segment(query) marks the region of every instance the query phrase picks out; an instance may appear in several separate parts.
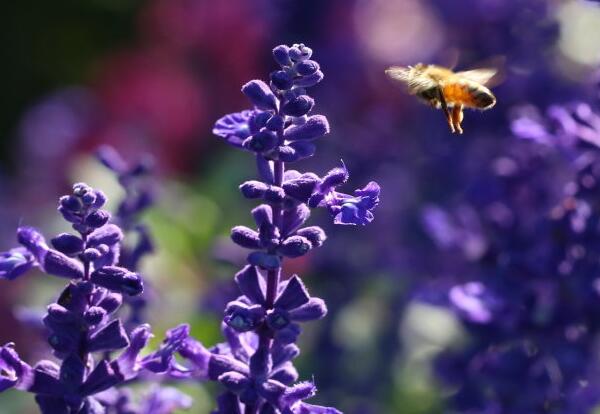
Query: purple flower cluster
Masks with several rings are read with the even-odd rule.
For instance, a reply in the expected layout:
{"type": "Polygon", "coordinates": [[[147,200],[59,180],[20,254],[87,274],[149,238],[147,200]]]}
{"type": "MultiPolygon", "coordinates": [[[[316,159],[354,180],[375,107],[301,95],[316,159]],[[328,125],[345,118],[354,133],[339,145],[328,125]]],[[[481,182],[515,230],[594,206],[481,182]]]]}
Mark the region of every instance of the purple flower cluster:
{"type": "Polygon", "coordinates": [[[526,412],[573,413],[589,413],[600,403],[597,349],[600,320],[597,316],[600,308],[600,256],[598,252],[600,213],[597,208],[599,200],[600,167],[598,156],[599,117],[588,104],[551,106],[546,117],[533,107],[518,108],[515,113],[511,129],[522,140],[512,143],[512,150],[491,160],[492,170],[479,177],[481,188],[494,189],[469,198],[470,205],[462,205],[450,210],[430,206],[424,213],[424,225],[438,245],[453,256],[444,266],[446,273],[460,273],[447,283],[447,302],[470,333],[470,339],[464,346],[443,351],[436,360],[437,373],[442,382],[453,389],[447,404],[456,412],[517,414],[526,412]]]}
{"type": "MultiPolygon", "coordinates": [[[[153,160],[147,156],[135,163],[128,164],[115,149],[109,146],[101,146],[97,152],[97,157],[102,164],[115,174],[117,180],[125,192],[123,199],[119,201],[113,220],[123,231],[125,236],[125,243],[121,244],[118,265],[137,272],[141,259],[154,251],[154,244],[149,229],[145,224],[140,222],[139,217],[154,204],[155,198],[153,184],[147,180],[153,169],[153,160]],[[128,243],[128,239],[134,240],[128,243]]],[[[146,285],[145,291],[139,295],[125,297],[124,299],[129,308],[129,314],[125,326],[132,327],[146,321],[146,311],[149,291],[152,292],[151,286],[146,285]]]]}
{"type": "Polygon", "coordinates": [[[295,343],[301,331],[300,323],[323,318],[327,311],[324,300],[310,296],[302,280],[296,274],[286,279],[282,273],[282,261],[286,258],[300,257],[323,244],[327,236],[321,227],[304,225],[310,215],[311,208],[322,207],[327,209],[337,224],[363,225],[373,221],[373,209],[378,205],[380,188],[375,181],[349,195],[336,190],[349,179],[346,166],[335,168],[322,177],[310,172],[303,173],[285,168],[286,164],[312,156],[316,152],[314,141],[330,132],[325,116],[310,114],[315,102],[307,93],[307,88],[315,85],[323,79],[318,63],[311,59],[312,50],[300,43],[291,47],[280,45],[273,50],[273,55],[280,68],[270,74],[270,84],[255,79],[242,86],[242,91],[254,105],[254,109],[227,115],[216,122],[213,132],[233,146],[255,154],[260,179],[247,181],[240,186],[241,193],[248,199],[260,200],[264,203],[251,210],[256,227],[236,226],[231,230],[231,238],[237,244],[252,251],[247,258],[248,264],[236,274],[235,280],[242,294],[226,306],[222,329],[227,341],[208,349],[194,339],[187,339],[178,352],[191,363],[188,373],[178,369],[173,375],[218,381],[226,388],[218,399],[215,414],[275,414],[329,414],[340,413],[336,409],[311,405],[303,402],[316,393],[314,382],[297,382],[298,374],[291,361],[301,352],[295,343]]]}
{"type": "MultiPolygon", "coordinates": [[[[45,414],[101,414],[113,409],[120,413],[111,403],[110,395],[116,386],[136,378],[142,370],[160,374],[171,369],[173,355],[189,332],[188,325],[182,325],[169,332],[166,341],[159,350],[141,358],[140,353],[152,335],[148,324],[139,325],[128,334],[119,318],[115,316],[125,297],[140,295],[144,289],[140,274],[118,265],[123,235],[121,228],[110,222],[110,214],[102,208],[106,201],[105,194],[82,183],[74,184],[72,194],[61,197],[58,210],[78,234],[62,233],[51,239],[50,246],[38,231],[29,227],[20,227],[17,232],[17,238],[22,247],[12,249],[0,256],[0,278],[12,280],[35,267],[47,274],[67,278],[69,282],[56,301],[48,306],[43,322],[48,332],[48,342],[59,364],[49,360],[42,360],[32,367],[21,360],[10,343],[0,348],[0,390],[15,388],[33,393],[41,412],[45,414]]],[[[141,409],[130,413],[143,413],[148,412],[141,409]]]]}

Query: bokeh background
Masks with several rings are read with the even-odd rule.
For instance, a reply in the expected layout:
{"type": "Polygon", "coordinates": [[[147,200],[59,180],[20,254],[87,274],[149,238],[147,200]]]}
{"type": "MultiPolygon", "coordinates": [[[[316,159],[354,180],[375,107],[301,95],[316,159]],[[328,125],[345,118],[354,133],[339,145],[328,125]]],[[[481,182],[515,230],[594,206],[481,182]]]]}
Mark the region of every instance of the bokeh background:
{"type": "MultiPolygon", "coordinates": [[[[220,342],[219,323],[225,303],[237,294],[231,278],[245,257],[228,239],[231,226],[250,223],[250,203],[242,199],[236,187],[255,173],[252,158],[232,149],[211,134],[212,125],[221,115],[248,107],[239,87],[252,78],[266,79],[275,66],[269,53],[276,44],[302,42],[310,46],[326,77],[315,89],[316,111],[329,117],[332,133],[318,143],[318,155],[303,164],[321,175],[343,159],[351,172],[350,185],[356,188],[375,178],[383,188],[376,219],[368,228],[334,227],[325,213],[312,218],[330,235],[325,247],[289,264],[286,272],[300,272],[313,294],[327,300],[329,317],[309,327],[301,338],[300,377],[316,379],[319,403],[336,406],[348,414],[393,413],[445,413],[457,388],[447,387],[431,367],[440,352],[460,345],[468,336],[468,327],[451,309],[447,297],[450,286],[474,270],[471,264],[483,257],[492,235],[479,229],[478,203],[494,183],[484,178],[501,167],[498,161],[544,145],[516,137],[511,128],[517,110],[544,111],[551,105],[580,101],[596,107],[598,96],[596,67],[600,62],[600,6],[585,0],[128,0],[27,0],[0,4],[0,251],[15,245],[14,229],[20,224],[36,225],[48,233],[67,229],[55,211],[57,196],[67,193],[72,182],[83,181],[105,190],[113,202],[123,195],[114,178],[93,156],[98,145],[111,144],[131,162],[150,154],[156,161],[157,204],[144,215],[157,243],[157,252],[142,263],[143,273],[155,287],[148,318],[158,332],[183,321],[192,323],[194,335],[208,345],[220,342]],[[383,74],[386,66],[419,62],[434,63],[465,69],[493,63],[502,65],[504,82],[494,90],[499,102],[490,112],[466,112],[463,137],[451,135],[441,113],[417,102],[383,74]]],[[[50,302],[63,282],[32,274],[0,287],[0,342],[15,341],[21,355],[30,362],[45,349],[44,339],[31,320],[50,302]]],[[[569,172],[567,161],[552,154],[526,177],[542,176],[554,190],[544,197],[557,201],[569,172]]],[[[10,392],[0,396],[2,413],[34,413],[32,396],[10,392]]],[[[197,398],[192,413],[209,413],[215,389],[189,383],[182,388],[197,398]]],[[[533,204],[532,214],[546,214],[543,208],[533,204]]]]}

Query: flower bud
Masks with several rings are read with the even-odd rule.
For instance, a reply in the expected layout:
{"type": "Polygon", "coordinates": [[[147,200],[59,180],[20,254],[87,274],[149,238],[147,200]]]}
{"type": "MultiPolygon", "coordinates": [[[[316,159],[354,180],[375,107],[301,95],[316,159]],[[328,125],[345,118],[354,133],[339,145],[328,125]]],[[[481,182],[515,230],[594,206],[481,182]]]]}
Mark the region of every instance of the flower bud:
{"type": "Polygon", "coordinates": [[[84,316],[85,321],[90,325],[97,325],[101,323],[104,318],[107,314],[107,311],[101,307],[97,306],[92,306],[85,311],[84,316]]]}
{"type": "Polygon", "coordinates": [[[267,190],[264,195],[264,199],[269,202],[273,203],[277,203],[283,201],[285,197],[285,192],[282,187],[274,186],[270,186],[267,190]]]}
{"type": "Polygon", "coordinates": [[[249,387],[251,383],[247,376],[237,372],[231,371],[232,372],[227,372],[219,376],[218,381],[226,387],[230,392],[240,394],[245,388],[249,387]]]}
{"type": "Polygon", "coordinates": [[[73,186],[73,194],[78,197],[82,197],[85,193],[90,192],[94,191],[93,190],[90,186],[85,183],[75,183],[73,186]]]}
{"type": "Polygon", "coordinates": [[[251,180],[244,182],[239,188],[245,198],[251,199],[262,198],[268,188],[268,185],[260,181],[251,180]]]}
{"type": "Polygon", "coordinates": [[[290,59],[289,52],[290,48],[288,46],[284,45],[280,45],[276,47],[275,47],[272,52],[274,59],[279,65],[284,66],[288,66],[292,64],[291,60],[290,59]]]}
{"type": "Polygon", "coordinates": [[[62,233],[51,239],[51,244],[58,250],[63,253],[67,255],[73,255],[78,253],[82,251],[84,246],[84,242],[81,238],[71,234],[66,233],[62,233]]]}
{"type": "Polygon", "coordinates": [[[300,158],[299,156],[293,148],[287,145],[277,147],[277,152],[274,158],[280,161],[288,163],[294,162],[299,160],[300,158]]]}
{"type": "Polygon", "coordinates": [[[95,228],[99,228],[103,226],[107,223],[110,218],[110,213],[104,210],[96,210],[88,215],[85,219],[85,224],[91,227],[95,228]]]}
{"type": "Polygon", "coordinates": [[[277,110],[277,99],[267,84],[259,80],[253,80],[242,86],[242,91],[257,108],[265,110],[277,110]]]}
{"type": "Polygon", "coordinates": [[[90,206],[94,204],[96,200],[96,196],[95,192],[92,191],[84,193],[81,197],[81,200],[85,206],[90,206]]]}
{"type": "Polygon", "coordinates": [[[327,189],[339,186],[343,184],[348,180],[349,176],[348,170],[342,162],[342,166],[334,168],[327,173],[323,179],[321,185],[321,189],[327,189]]]}
{"type": "Polygon", "coordinates": [[[299,75],[304,76],[311,75],[318,71],[320,69],[319,65],[316,61],[312,60],[303,60],[305,61],[298,62],[295,66],[295,68],[299,75]]]}
{"type": "Polygon", "coordinates": [[[271,131],[276,132],[282,130],[285,124],[285,121],[283,117],[279,115],[274,115],[269,119],[265,125],[265,127],[271,131]]]}
{"type": "Polygon", "coordinates": [[[115,292],[124,293],[130,296],[134,296],[143,292],[143,284],[142,280],[138,274],[128,271],[127,269],[115,266],[105,266],[94,271],[91,275],[90,279],[93,283],[115,292]]]}
{"type": "Polygon", "coordinates": [[[88,237],[88,246],[92,246],[96,247],[102,244],[110,246],[117,243],[123,239],[123,234],[120,228],[113,224],[108,224],[92,232],[88,237]]]}
{"type": "Polygon", "coordinates": [[[108,314],[112,313],[120,307],[122,303],[122,296],[117,293],[110,292],[99,302],[98,306],[106,310],[108,314]]]}
{"type": "Polygon", "coordinates": [[[64,207],[66,209],[71,212],[78,212],[81,208],[82,206],[80,201],[77,197],[70,195],[66,196],[64,196],[60,197],[59,202],[60,206],[64,207]]]}
{"type": "Polygon", "coordinates": [[[282,107],[282,112],[286,115],[296,117],[300,117],[307,114],[313,108],[314,104],[314,100],[307,95],[301,95],[285,103],[282,107]]]}
{"type": "Polygon", "coordinates": [[[242,247],[250,249],[260,249],[261,245],[258,233],[250,228],[243,226],[237,226],[231,229],[231,239],[237,244],[242,247]]]}
{"type": "Polygon", "coordinates": [[[278,252],[283,255],[291,258],[300,257],[304,255],[312,249],[312,245],[309,240],[301,236],[296,235],[287,238],[279,247],[278,252]]]}
{"type": "Polygon", "coordinates": [[[252,215],[256,223],[259,227],[264,224],[272,224],[273,220],[273,215],[271,206],[266,204],[261,204],[252,210],[252,215]]]}
{"type": "Polygon", "coordinates": [[[311,243],[313,247],[319,247],[323,244],[327,237],[323,229],[317,226],[309,226],[311,227],[306,227],[297,231],[296,234],[303,237],[307,238],[311,243]]]}
{"type": "Polygon", "coordinates": [[[97,209],[102,208],[105,204],[107,200],[106,196],[103,192],[99,190],[95,190],[95,201],[92,207],[97,209]]]}
{"type": "Polygon", "coordinates": [[[260,131],[256,134],[252,135],[243,141],[243,147],[251,151],[258,152],[266,152],[276,147],[278,142],[278,138],[276,134],[271,131],[265,129],[260,131]]]}
{"type": "Polygon", "coordinates": [[[93,248],[88,248],[82,253],[81,258],[85,261],[89,262],[94,261],[102,257],[102,253],[97,249],[93,248]]]}
{"type": "Polygon", "coordinates": [[[326,117],[321,115],[314,115],[309,117],[305,124],[288,127],[284,132],[284,138],[291,141],[304,140],[313,140],[329,133],[329,125],[326,117]]]}
{"type": "Polygon", "coordinates": [[[279,90],[286,90],[291,88],[293,84],[292,77],[286,72],[282,70],[278,70],[280,71],[275,71],[270,74],[271,83],[279,90]]]}
{"type": "Polygon", "coordinates": [[[82,278],[84,274],[83,267],[81,263],[55,250],[48,250],[43,259],[42,266],[44,271],[49,274],[74,279],[78,279],[82,278]]]}
{"type": "Polygon", "coordinates": [[[310,75],[304,76],[294,79],[294,86],[299,87],[306,88],[311,87],[317,84],[323,80],[324,76],[323,71],[318,70],[310,75]]]}
{"type": "Polygon", "coordinates": [[[286,181],[283,183],[283,187],[287,195],[296,199],[305,203],[314,191],[316,187],[320,182],[320,178],[316,174],[312,173],[305,173],[297,178],[286,181]]]}
{"type": "Polygon", "coordinates": [[[273,115],[269,112],[254,111],[250,117],[248,121],[249,132],[251,133],[246,136],[259,132],[263,128],[264,128],[273,115]]]}
{"type": "Polygon", "coordinates": [[[294,44],[289,50],[288,54],[291,60],[295,62],[301,61],[309,59],[312,55],[312,49],[311,49],[303,44],[294,44]]]}

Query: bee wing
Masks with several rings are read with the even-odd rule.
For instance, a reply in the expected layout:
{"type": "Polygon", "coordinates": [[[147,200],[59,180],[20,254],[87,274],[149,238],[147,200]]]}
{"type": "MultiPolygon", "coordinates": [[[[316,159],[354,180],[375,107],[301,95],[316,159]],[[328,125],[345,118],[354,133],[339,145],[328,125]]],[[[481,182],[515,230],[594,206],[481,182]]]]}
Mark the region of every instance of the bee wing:
{"type": "Polygon", "coordinates": [[[412,72],[412,67],[400,67],[396,66],[388,68],[385,72],[391,79],[399,81],[407,84],[411,93],[414,93],[421,90],[427,90],[437,86],[437,85],[432,79],[427,76],[417,75],[415,76],[412,72]]]}
{"type": "Polygon", "coordinates": [[[482,85],[489,85],[494,82],[494,77],[498,74],[498,70],[494,68],[480,68],[482,69],[477,69],[459,72],[455,72],[455,76],[465,78],[478,83],[482,85]]]}
{"type": "Polygon", "coordinates": [[[406,83],[408,83],[410,79],[410,68],[408,67],[393,66],[385,70],[385,72],[391,79],[399,81],[406,83]]]}

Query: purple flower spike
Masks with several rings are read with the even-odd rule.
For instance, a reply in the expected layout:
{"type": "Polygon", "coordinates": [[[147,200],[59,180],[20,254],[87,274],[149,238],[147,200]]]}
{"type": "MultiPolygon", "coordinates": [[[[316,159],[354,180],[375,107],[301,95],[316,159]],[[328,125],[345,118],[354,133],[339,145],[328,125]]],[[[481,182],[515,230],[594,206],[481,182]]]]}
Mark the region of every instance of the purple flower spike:
{"type": "Polygon", "coordinates": [[[226,305],[222,331],[227,341],[212,347],[209,353],[199,342],[188,341],[189,347],[198,351],[200,363],[194,362],[195,352],[182,347],[180,354],[194,365],[202,367],[198,376],[190,371],[189,375],[218,381],[228,390],[219,397],[216,414],[295,414],[303,413],[338,414],[335,409],[308,405],[301,401],[314,393],[314,385],[302,383],[290,388],[299,376],[291,361],[300,352],[294,343],[302,331],[298,323],[319,319],[326,315],[327,308],[323,300],[310,297],[300,278],[294,274],[287,282],[282,272],[282,260],[302,256],[323,244],[327,237],[322,228],[314,226],[303,227],[311,215],[310,208],[325,207],[334,217],[334,222],[342,224],[365,224],[373,220],[372,212],[379,200],[379,185],[372,183],[350,195],[337,192],[336,188],[347,181],[348,173],[344,165],[331,171],[322,179],[312,172],[302,173],[296,170],[286,170],[286,164],[313,156],[316,150],[315,140],[329,133],[329,122],[325,116],[311,114],[316,103],[305,89],[319,83],[324,76],[317,61],[311,60],[312,50],[301,43],[291,46],[279,45],[273,51],[273,58],[282,67],[270,73],[270,85],[256,80],[246,84],[242,89],[255,106],[254,111],[227,115],[216,122],[214,132],[236,146],[255,153],[259,178],[244,182],[239,188],[244,197],[265,202],[251,211],[257,228],[237,226],[232,229],[231,238],[237,245],[254,250],[247,257],[247,265],[234,278],[243,295],[226,305]]]}
{"type": "MultiPolygon", "coordinates": [[[[59,296],[56,302],[49,305],[42,321],[47,332],[48,342],[60,364],[45,360],[38,362],[33,369],[19,359],[11,344],[0,348],[0,391],[13,387],[33,393],[42,414],[102,414],[108,411],[122,412],[123,406],[111,405],[107,396],[116,392],[112,388],[126,381],[135,380],[143,368],[156,372],[174,371],[180,373],[185,371],[173,362],[173,355],[187,337],[190,328],[181,327],[168,333],[168,338],[159,350],[143,358],[138,357],[151,335],[149,326],[143,325],[131,330],[131,343],[121,320],[113,317],[122,303],[122,294],[136,295],[142,292],[143,284],[140,275],[122,266],[115,266],[120,256],[123,231],[115,224],[107,224],[111,214],[100,209],[106,202],[105,194],[82,183],[73,185],[72,194],[60,198],[59,211],[79,235],[61,233],[50,240],[56,250],[50,248],[41,234],[31,227],[20,227],[17,232],[17,239],[23,246],[0,254],[0,278],[12,280],[35,265],[45,273],[72,279],[59,296]],[[111,359],[110,352],[127,348],[117,360],[111,359]],[[93,353],[103,353],[99,357],[93,353]]],[[[118,173],[123,183],[143,173],[144,166],[127,167],[109,153],[103,161],[118,173]]],[[[135,207],[125,208],[119,213],[122,220],[125,209],[130,215],[145,202],[139,202],[135,207]]],[[[142,242],[135,249],[148,250],[148,242],[140,230],[142,242]]]]}

